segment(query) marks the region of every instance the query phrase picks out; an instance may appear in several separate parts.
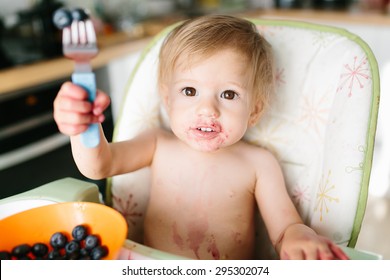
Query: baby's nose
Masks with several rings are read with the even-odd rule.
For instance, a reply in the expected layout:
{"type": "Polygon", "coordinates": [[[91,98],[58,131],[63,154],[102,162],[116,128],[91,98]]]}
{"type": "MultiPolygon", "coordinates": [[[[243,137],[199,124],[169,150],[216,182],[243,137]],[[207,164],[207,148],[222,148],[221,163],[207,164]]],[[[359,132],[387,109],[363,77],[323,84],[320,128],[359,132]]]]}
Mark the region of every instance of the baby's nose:
{"type": "Polygon", "coordinates": [[[206,98],[202,100],[201,100],[198,105],[197,108],[197,114],[200,116],[206,117],[217,118],[219,117],[220,113],[217,100],[216,100],[212,98],[206,98]]]}

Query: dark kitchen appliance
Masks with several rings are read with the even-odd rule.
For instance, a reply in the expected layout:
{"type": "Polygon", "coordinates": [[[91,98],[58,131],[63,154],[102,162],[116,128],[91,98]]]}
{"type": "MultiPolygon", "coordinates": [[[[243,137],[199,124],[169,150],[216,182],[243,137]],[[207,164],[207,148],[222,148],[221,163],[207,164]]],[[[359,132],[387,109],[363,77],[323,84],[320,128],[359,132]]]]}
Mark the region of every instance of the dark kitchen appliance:
{"type": "Polygon", "coordinates": [[[312,0],[312,6],[317,9],[328,10],[342,10],[347,9],[352,2],[352,0],[312,0]]]}
{"type": "Polygon", "coordinates": [[[0,18],[0,58],[7,58],[7,63],[4,62],[0,63],[0,69],[22,64],[25,64],[62,55],[61,37],[61,33],[54,25],[52,21],[52,16],[55,10],[63,5],[55,0],[42,0],[30,9],[19,11],[14,15],[16,22],[7,27],[5,23],[2,24],[0,18]]]}

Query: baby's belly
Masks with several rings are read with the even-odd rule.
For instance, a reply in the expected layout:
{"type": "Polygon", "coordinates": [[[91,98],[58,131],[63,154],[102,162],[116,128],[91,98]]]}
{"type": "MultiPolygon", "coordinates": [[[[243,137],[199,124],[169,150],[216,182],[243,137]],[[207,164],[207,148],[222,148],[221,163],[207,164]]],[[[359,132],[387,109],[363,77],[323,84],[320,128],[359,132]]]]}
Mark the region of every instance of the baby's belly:
{"type": "Polygon", "coordinates": [[[157,209],[148,209],[145,219],[145,244],[153,248],[194,259],[251,259],[253,256],[254,242],[254,230],[253,215],[236,211],[230,216],[227,212],[223,212],[216,214],[208,214],[197,211],[192,213],[185,213],[178,207],[175,211],[167,210],[166,214],[161,208],[157,209]]]}

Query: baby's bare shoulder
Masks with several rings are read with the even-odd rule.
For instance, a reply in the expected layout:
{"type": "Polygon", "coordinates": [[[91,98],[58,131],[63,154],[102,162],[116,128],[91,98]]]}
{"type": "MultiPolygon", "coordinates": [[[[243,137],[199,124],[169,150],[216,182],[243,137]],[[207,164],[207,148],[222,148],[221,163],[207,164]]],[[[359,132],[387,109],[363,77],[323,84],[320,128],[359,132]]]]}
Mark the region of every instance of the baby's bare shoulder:
{"type": "Polygon", "coordinates": [[[152,130],[156,137],[159,142],[174,141],[176,138],[173,133],[169,130],[159,127],[155,128],[152,129],[152,130]]]}
{"type": "Polygon", "coordinates": [[[151,128],[144,131],[139,134],[148,134],[154,137],[158,140],[168,139],[168,138],[172,137],[172,132],[160,127],[154,127],[156,128],[151,128]]]}
{"type": "Polygon", "coordinates": [[[269,150],[263,147],[259,146],[246,142],[242,142],[242,144],[239,148],[241,153],[245,158],[247,160],[253,165],[261,169],[265,165],[269,166],[270,165],[274,165],[278,166],[279,165],[279,161],[274,153],[273,153],[269,150]]]}
{"type": "Polygon", "coordinates": [[[257,159],[261,160],[263,159],[267,159],[268,157],[275,158],[275,155],[269,150],[261,146],[260,146],[243,141],[240,141],[241,145],[238,147],[244,154],[248,156],[252,156],[252,155],[257,159]]]}

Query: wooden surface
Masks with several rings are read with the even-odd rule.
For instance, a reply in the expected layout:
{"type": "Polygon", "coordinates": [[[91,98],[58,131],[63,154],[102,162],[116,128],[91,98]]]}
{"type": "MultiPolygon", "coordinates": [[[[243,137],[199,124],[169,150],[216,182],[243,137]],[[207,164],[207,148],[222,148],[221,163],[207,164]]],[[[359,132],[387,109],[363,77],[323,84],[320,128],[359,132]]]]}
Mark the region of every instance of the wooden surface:
{"type": "MultiPolygon", "coordinates": [[[[0,71],[0,94],[4,94],[52,81],[69,77],[73,70],[73,62],[65,58],[59,58],[23,66],[20,66],[0,71]]],[[[242,13],[247,17],[256,17],[293,19],[311,21],[327,21],[366,25],[382,25],[390,26],[390,16],[378,13],[374,13],[325,11],[303,10],[258,10],[242,13]]],[[[117,33],[99,38],[99,55],[91,61],[94,68],[102,67],[114,59],[118,59],[143,48],[151,39],[151,35],[153,35],[162,29],[163,25],[168,25],[167,24],[173,21],[146,26],[150,29],[145,33],[147,36],[141,39],[136,39],[125,33],[117,33]]]]}
{"type": "MultiPolygon", "coordinates": [[[[3,94],[38,85],[44,83],[69,77],[73,71],[74,65],[72,61],[66,58],[60,58],[49,60],[23,66],[14,67],[8,70],[0,71],[0,94],[3,94]]],[[[126,42],[118,42],[112,45],[102,47],[99,51],[99,53],[92,61],[93,68],[102,67],[114,59],[116,59],[141,49],[146,45],[150,38],[143,38],[145,39],[134,40],[126,42]]]]}
{"type": "Polygon", "coordinates": [[[281,9],[279,10],[258,10],[251,12],[244,13],[247,16],[251,16],[269,18],[279,18],[301,20],[312,21],[337,22],[350,24],[369,25],[381,25],[390,26],[390,15],[386,15],[381,13],[377,11],[368,11],[352,10],[347,12],[345,11],[334,11],[302,9],[301,10],[285,9],[281,9]]]}

